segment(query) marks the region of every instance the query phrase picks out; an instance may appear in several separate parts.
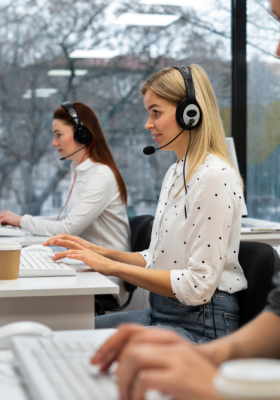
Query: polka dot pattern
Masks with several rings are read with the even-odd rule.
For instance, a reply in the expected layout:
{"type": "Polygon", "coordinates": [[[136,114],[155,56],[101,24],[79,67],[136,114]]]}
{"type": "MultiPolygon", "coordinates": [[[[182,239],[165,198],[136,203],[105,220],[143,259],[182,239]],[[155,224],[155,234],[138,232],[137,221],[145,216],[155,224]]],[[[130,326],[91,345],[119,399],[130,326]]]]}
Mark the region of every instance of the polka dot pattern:
{"type": "Polygon", "coordinates": [[[233,293],[246,287],[246,282],[238,262],[239,235],[237,235],[236,224],[240,222],[241,193],[236,172],[225,163],[212,155],[208,155],[205,162],[199,167],[187,184],[187,196],[183,190],[178,194],[182,186],[183,160],[175,164],[166,175],[160,197],[160,203],[156,213],[150,247],[145,258],[147,262],[147,268],[171,270],[171,284],[174,295],[182,304],[193,305],[202,304],[210,301],[215,288],[233,293]],[[223,270],[227,271],[227,279],[222,280],[223,270]],[[185,217],[184,208],[186,208],[187,219],[185,217]]]}

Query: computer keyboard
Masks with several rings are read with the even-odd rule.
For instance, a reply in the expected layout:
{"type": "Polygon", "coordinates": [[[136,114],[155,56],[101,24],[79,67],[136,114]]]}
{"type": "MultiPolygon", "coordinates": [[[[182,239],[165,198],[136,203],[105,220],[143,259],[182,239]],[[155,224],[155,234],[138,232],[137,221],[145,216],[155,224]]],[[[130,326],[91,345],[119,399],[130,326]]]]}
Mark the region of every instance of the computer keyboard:
{"type": "Polygon", "coordinates": [[[25,236],[25,232],[20,228],[11,226],[1,226],[0,224],[0,237],[8,237],[25,236]]]}
{"type": "Polygon", "coordinates": [[[242,218],[242,227],[247,228],[259,228],[261,229],[268,228],[270,229],[275,227],[280,228],[280,223],[271,221],[263,220],[253,218],[249,218],[245,217],[247,218],[242,218]]]}
{"type": "MultiPolygon", "coordinates": [[[[90,359],[96,351],[97,347],[94,341],[94,335],[91,333],[92,340],[68,340],[55,338],[51,339],[26,338],[18,337],[12,339],[12,348],[20,364],[20,369],[26,381],[30,394],[34,400],[119,400],[118,389],[113,374],[102,374],[98,372],[98,368],[90,365],[90,359]]],[[[157,391],[151,391],[146,398],[146,400],[171,400],[170,397],[163,394],[157,391]]]]}
{"type": "Polygon", "coordinates": [[[21,251],[20,264],[19,277],[35,277],[58,276],[71,276],[76,275],[76,270],[72,267],[60,261],[56,262],[51,259],[54,255],[54,253],[49,251],[39,252],[25,251],[27,252],[21,251]]]}

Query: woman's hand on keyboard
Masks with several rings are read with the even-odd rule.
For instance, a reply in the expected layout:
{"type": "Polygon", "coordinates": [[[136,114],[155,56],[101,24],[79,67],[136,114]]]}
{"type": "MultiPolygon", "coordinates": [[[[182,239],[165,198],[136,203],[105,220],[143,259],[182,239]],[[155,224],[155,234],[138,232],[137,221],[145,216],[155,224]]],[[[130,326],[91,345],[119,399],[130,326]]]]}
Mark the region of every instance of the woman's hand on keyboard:
{"type": "Polygon", "coordinates": [[[20,227],[21,216],[13,213],[9,211],[5,211],[1,213],[0,214],[0,222],[3,226],[7,225],[11,225],[16,227],[20,227]]]}
{"type": "Polygon", "coordinates": [[[55,246],[67,248],[67,249],[82,250],[86,249],[94,252],[100,254],[102,254],[102,250],[103,248],[87,241],[78,237],[65,234],[60,234],[53,237],[46,241],[43,245],[46,246],[52,245],[55,246]]]}
{"type": "Polygon", "coordinates": [[[100,273],[106,276],[114,275],[115,269],[115,262],[92,251],[84,248],[77,250],[73,249],[65,251],[59,253],[55,253],[55,256],[51,260],[56,261],[63,258],[67,258],[79,260],[86,264],[95,271],[100,273]]]}
{"type": "Polygon", "coordinates": [[[118,381],[121,399],[142,399],[147,389],[156,389],[169,394],[178,400],[193,399],[199,399],[216,400],[212,384],[213,377],[216,373],[216,367],[199,352],[196,346],[191,344],[174,332],[157,328],[149,328],[131,324],[121,326],[113,336],[100,348],[92,359],[90,363],[99,364],[101,371],[107,371],[113,362],[118,360],[119,364],[116,372],[118,381]],[[203,385],[200,383],[203,378],[203,385]]]}
{"type": "Polygon", "coordinates": [[[122,353],[128,344],[134,344],[153,343],[170,344],[185,341],[179,335],[172,331],[155,328],[148,328],[135,324],[125,324],[120,327],[115,334],[110,337],[99,349],[91,359],[91,364],[98,364],[102,372],[107,371],[114,362],[119,360],[122,353]]]}
{"type": "Polygon", "coordinates": [[[199,353],[194,345],[193,345],[184,340],[180,343],[165,344],[157,343],[129,344],[124,350],[120,358],[118,368],[116,372],[120,396],[121,399],[144,399],[147,391],[151,389],[157,390],[170,396],[170,398],[180,400],[218,400],[213,385],[213,379],[217,372],[217,367],[199,353]]]}

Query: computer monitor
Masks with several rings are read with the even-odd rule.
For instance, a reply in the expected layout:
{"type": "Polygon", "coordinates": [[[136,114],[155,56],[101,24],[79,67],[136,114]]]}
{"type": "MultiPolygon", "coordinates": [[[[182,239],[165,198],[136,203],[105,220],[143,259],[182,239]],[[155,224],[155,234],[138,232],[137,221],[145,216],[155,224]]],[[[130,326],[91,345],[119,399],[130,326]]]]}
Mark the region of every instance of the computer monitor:
{"type": "MultiPolygon", "coordinates": [[[[234,141],[232,137],[228,137],[230,138],[226,138],[226,141],[230,157],[232,164],[237,171],[239,172],[239,168],[237,159],[234,141]]],[[[247,208],[244,197],[243,192],[242,195],[242,216],[247,216],[248,214],[247,208]]]]}

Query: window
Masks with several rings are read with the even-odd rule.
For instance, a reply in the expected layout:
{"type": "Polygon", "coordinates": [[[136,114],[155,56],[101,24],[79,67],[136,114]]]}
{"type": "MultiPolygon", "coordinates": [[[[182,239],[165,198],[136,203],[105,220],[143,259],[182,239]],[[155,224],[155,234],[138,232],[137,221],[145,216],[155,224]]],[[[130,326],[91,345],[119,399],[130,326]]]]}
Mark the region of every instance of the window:
{"type": "Polygon", "coordinates": [[[247,0],[247,87],[248,92],[247,97],[247,196],[248,214],[252,217],[266,219],[280,222],[280,146],[279,122],[280,108],[280,62],[275,55],[279,33],[279,24],[269,12],[270,0],[247,0]]]}
{"type": "Polygon", "coordinates": [[[60,209],[62,206],[62,201],[61,199],[62,197],[60,192],[54,192],[52,198],[52,207],[56,209],[60,209]]]}
{"type": "Polygon", "coordinates": [[[128,192],[128,215],[154,213],[163,178],[168,168],[175,160],[175,155],[169,152],[158,152],[149,158],[142,153],[143,147],[153,143],[149,133],[143,128],[147,117],[139,90],[142,82],[159,69],[173,65],[200,64],[207,72],[214,88],[227,135],[230,135],[231,86],[230,0],[141,0],[137,1],[73,0],[69,2],[13,0],[4,0],[0,6],[0,67],[0,191],[1,207],[23,213],[40,214],[47,210],[47,214],[56,213],[59,202],[55,194],[58,187],[63,189],[62,198],[66,198],[70,178],[68,161],[61,162],[56,151],[51,145],[52,138],[51,125],[53,112],[64,100],[84,102],[96,112],[116,161],[126,183],[128,192]]]}

